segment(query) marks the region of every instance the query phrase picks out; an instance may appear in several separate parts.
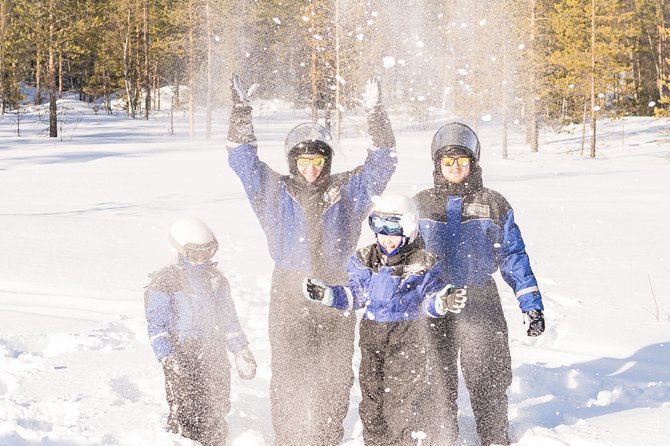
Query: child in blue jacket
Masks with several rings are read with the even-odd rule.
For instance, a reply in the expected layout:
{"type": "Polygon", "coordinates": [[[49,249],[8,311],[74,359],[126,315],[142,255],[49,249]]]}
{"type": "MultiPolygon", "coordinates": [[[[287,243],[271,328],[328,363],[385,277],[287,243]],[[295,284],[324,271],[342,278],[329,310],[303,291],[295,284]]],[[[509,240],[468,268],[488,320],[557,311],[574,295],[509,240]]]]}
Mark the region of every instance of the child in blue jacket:
{"type": "Polygon", "coordinates": [[[349,280],[346,286],[339,285],[329,286],[317,279],[307,279],[304,284],[305,298],[342,310],[366,309],[360,324],[360,339],[361,359],[359,375],[362,398],[358,411],[363,424],[363,435],[366,446],[415,445],[418,438],[423,438],[423,445],[438,444],[430,441],[438,436],[432,434],[438,427],[438,421],[431,419],[426,394],[439,390],[430,386],[430,367],[426,356],[428,323],[425,315],[435,318],[444,317],[448,312],[459,313],[467,300],[464,288],[457,290],[441,281],[443,263],[435,256],[424,250],[422,240],[417,238],[418,228],[415,206],[410,199],[401,195],[385,194],[375,205],[369,217],[369,225],[376,235],[376,243],[361,249],[351,259],[348,266],[349,280]]]}
{"type": "Polygon", "coordinates": [[[240,325],[231,296],[228,282],[211,260],[218,247],[217,241],[210,229],[202,221],[192,218],[182,218],[171,225],[169,239],[175,255],[175,263],[150,275],[152,279],[145,292],[145,308],[149,334],[154,353],[164,369],[167,402],[169,407],[167,430],[198,442],[205,446],[221,446],[226,444],[228,428],[225,417],[230,410],[230,366],[225,347],[234,354],[238,373],[242,379],[252,379],[256,372],[256,364],[240,325]]]}

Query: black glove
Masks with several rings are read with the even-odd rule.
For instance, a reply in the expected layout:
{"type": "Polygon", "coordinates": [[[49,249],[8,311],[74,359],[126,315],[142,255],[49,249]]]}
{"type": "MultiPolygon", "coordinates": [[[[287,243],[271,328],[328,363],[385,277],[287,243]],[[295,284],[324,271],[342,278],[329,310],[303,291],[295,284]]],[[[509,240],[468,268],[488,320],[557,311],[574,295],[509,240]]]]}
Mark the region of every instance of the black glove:
{"type": "Polygon", "coordinates": [[[368,112],[368,125],[369,133],[372,138],[374,146],[379,148],[383,147],[388,148],[394,148],[396,144],[390,121],[381,103],[381,91],[379,83],[374,78],[367,81],[363,102],[363,105],[368,112]]]}
{"type": "Polygon", "coordinates": [[[251,114],[252,108],[249,104],[258,84],[254,84],[246,91],[242,86],[239,75],[233,74],[231,78],[231,94],[233,102],[233,106],[230,117],[230,121],[227,140],[237,144],[254,143],[256,140],[254,133],[251,114]]]}
{"type": "Polygon", "coordinates": [[[387,114],[381,105],[379,105],[374,107],[368,116],[368,123],[369,133],[372,139],[374,146],[380,148],[395,148],[396,143],[390,121],[388,118],[387,114]]]}
{"type": "Polygon", "coordinates": [[[323,282],[317,279],[305,279],[303,283],[303,294],[307,300],[315,302],[321,302],[322,304],[330,306],[333,301],[333,295],[332,288],[327,285],[323,282]]]}
{"type": "Polygon", "coordinates": [[[527,331],[527,335],[531,337],[535,337],[541,335],[545,330],[545,322],[542,310],[531,310],[526,313],[530,322],[529,323],[529,327],[527,331]]]}
{"type": "Polygon", "coordinates": [[[235,355],[236,369],[237,367],[238,375],[243,379],[253,379],[256,375],[257,364],[251,352],[248,348],[245,348],[239,352],[235,355]]]}

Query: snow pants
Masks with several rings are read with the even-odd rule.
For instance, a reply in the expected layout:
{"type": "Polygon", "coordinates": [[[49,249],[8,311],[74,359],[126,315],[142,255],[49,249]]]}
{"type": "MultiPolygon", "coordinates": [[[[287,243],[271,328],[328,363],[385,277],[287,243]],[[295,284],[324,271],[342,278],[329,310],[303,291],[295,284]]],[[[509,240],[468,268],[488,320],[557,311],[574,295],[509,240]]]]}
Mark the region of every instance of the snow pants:
{"type": "MultiPolygon", "coordinates": [[[[463,312],[446,318],[434,320],[435,328],[433,335],[434,350],[442,362],[442,382],[448,393],[446,402],[436,401],[435,405],[444,413],[443,418],[455,419],[458,382],[457,362],[460,354],[460,363],[466,386],[470,394],[470,400],[482,445],[510,445],[508,433],[508,403],[507,390],[512,381],[512,375],[507,326],[495,282],[491,280],[484,288],[468,287],[468,300],[463,312]]],[[[451,443],[444,442],[450,445],[456,437],[452,435],[451,443]]]]}
{"type": "Polygon", "coordinates": [[[359,375],[362,398],[359,408],[359,412],[363,427],[363,437],[366,446],[413,446],[417,444],[417,434],[422,433],[426,435],[421,445],[442,445],[436,442],[435,430],[436,426],[432,421],[429,393],[438,389],[429,382],[430,366],[426,353],[427,324],[424,320],[381,323],[364,319],[360,323],[360,337],[361,361],[359,375]]]}
{"type": "Polygon", "coordinates": [[[275,446],[335,446],[341,444],[344,433],[343,422],[348,412],[353,376],[352,364],[356,319],[353,313],[348,315],[338,310],[306,300],[302,293],[302,277],[287,277],[283,273],[274,272],[269,319],[269,332],[271,347],[271,407],[275,446]]]}
{"type": "Polygon", "coordinates": [[[204,350],[192,345],[182,348],[175,354],[179,367],[178,371],[164,367],[166,394],[169,410],[167,426],[168,431],[199,442],[204,446],[224,446],[227,440],[228,428],[225,418],[230,410],[230,365],[226,355],[225,345],[221,343],[221,351],[204,350]]]}

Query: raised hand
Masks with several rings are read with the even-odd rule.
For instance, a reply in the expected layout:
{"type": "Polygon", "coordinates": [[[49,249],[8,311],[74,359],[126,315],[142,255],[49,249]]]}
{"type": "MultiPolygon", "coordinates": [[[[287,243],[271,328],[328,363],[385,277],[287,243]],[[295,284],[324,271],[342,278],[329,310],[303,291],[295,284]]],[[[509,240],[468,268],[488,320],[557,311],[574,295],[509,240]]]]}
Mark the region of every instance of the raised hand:
{"type": "Polygon", "coordinates": [[[374,147],[379,148],[383,148],[394,149],[396,142],[389,118],[381,103],[381,91],[380,86],[377,80],[373,78],[368,80],[366,84],[362,102],[363,106],[368,111],[368,130],[373,142],[374,147]]]}
{"type": "Polygon", "coordinates": [[[233,106],[230,116],[230,122],[228,132],[228,142],[226,146],[230,149],[234,148],[242,144],[255,144],[256,140],[254,132],[251,113],[252,109],[250,101],[259,84],[253,84],[248,90],[243,87],[239,74],[233,73],[230,82],[233,106]]]}
{"type": "Polygon", "coordinates": [[[377,80],[372,78],[367,81],[365,86],[365,90],[363,94],[362,104],[365,110],[369,110],[373,109],[376,105],[381,105],[381,93],[380,86],[377,80]]]}
{"type": "Polygon", "coordinates": [[[255,83],[251,85],[248,89],[245,89],[243,85],[240,77],[238,73],[233,73],[231,77],[231,90],[233,102],[235,106],[248,106],[252,100],[255,93],[259,86],[259,84],[255,83]]]}

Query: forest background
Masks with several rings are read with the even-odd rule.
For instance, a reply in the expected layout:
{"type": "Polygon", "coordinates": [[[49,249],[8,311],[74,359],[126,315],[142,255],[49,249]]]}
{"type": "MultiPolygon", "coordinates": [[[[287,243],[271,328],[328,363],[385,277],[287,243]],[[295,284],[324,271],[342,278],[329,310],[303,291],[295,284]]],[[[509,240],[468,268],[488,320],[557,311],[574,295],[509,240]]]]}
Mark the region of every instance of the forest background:
{"type": "Polygon", "coordinates": [[[278,98],[312,110],[312,120],[323,119],[339,138],[341,122],[354,107],[365,80],[373,75],[381,81],[386,106],[402,105],[418,123],[427,122],[435,108],[448,109],[465,119],[487,117],[501,121],[504,130],[509,122],[525,124],[531,151],[538,151],[538,126],[582,123],[591,136],[591,156],[595,156],[596,123],[599,116],[670,116],[670,2],[663,0],[404,0],[33,0],[0,0],[0,113],[20,113],[32,104],[49,103],[49,136],[58,137],[58,101],[65,91],[74,91],[102,112],[112,113],[112,100],[121,101],[130,118],[149,118],[151,111],[161,109],[159,88],[171,86],[175,103],[170,106],[189,115],[189,134],[196,134],[196,110],[205,111],[202,132],[210,137],[213,108],[229,105],[226,84],[232,72],[239,72],[248,83],[260,83],[260,98],[278,98]],[[26,86],[36,93],[25,99],[26,86]]]}

